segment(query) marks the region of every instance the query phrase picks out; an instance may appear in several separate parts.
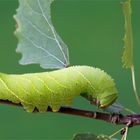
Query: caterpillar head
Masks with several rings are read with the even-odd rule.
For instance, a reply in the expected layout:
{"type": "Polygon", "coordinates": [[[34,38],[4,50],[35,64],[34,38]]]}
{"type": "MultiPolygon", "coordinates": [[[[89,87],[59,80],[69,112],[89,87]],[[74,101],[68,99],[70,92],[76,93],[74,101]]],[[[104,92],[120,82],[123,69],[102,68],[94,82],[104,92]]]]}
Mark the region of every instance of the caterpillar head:
{"type": "Polygon", "coordinates": [[[97,92],[95,97],[95,93],[92,94],[90,98],[90,102],[92,102],[96,105],[101,108],[104,108],[109,106],[114,103],[118,96],[118,92],[115,86],[115,85],[108,88],[103,89],[105,88],[103,88],[97,91],[99,92],[97,92]]]}
{"type": "Polygon", "coordinates": [[[93,98],[95,94],[96,96],[96,105],[100,107],[100,108],[104,108],[109,106],[114,103],[118,96],[118,91],[115,84],[114,80],[112,79],[110,75],[109,75],[105,72],[103,70],[97,69],[96,70],[98,74],[98,75],[95,76],[97,77],[93,76],[93,79],[95,78],[96,78],[96,82],[98,83],[93,82],[95,81],[93,80],[90,82],[94,85],[94,89],[92,89],[94,90],[90,89],[92,94],[91,94],[93,98]]]}
{"type": "Polygon", "coordinates": [[[101,108],[104,108],[111,105],[113,103],[114,103],[118,96],[118,91],[115,85],[115,83],[113,79],[105,72],[104,71],[97,68],[93,69],[89,72],[89,70],[87,76],[90,72],[90,76],[86,79],[88,79],[88,83],[89,83],[87,87],[87,94],[83,94],[82,96],[83,96],[90,101],[90,103],[95,105],[101,108]]]}
{"type": "Polygon", "coordinates": [[[104,108],[109,106],[115,102],[118,96],[117,97],[117,93],[114,93],[106,92],[102,94],[97,100],[97,106],[101,107],[99,108],[104,108]]]}
{"type": "Polygon", "coordinates": [[[97,97],[90,95],[86,94],[82,94],[82,96],[89,100],[91,104],[93,104],[99,107],[100,108],[104,108],[109,106],[114,103],[118,96],[117,92],[115,93],[110,93],[109,91],[105,91],[107,92],[101,93],[100,92],[99,97],[97,94],[97,97]]]}

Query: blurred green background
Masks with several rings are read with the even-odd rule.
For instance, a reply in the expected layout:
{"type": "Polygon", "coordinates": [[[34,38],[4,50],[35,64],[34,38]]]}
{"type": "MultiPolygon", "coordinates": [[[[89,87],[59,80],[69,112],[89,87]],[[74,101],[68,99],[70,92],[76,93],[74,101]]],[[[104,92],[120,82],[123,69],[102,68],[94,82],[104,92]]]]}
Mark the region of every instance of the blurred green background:
{"type": "MultiPolygon", "coordinates": [[[[119,98],[119,102],[125,106],[132,109],[139,114],[139,109],[133,95],[133,92],[131,80],[130,70],[122,69],[121,57],[123,48],[124,20],[121,8],[120,0],[55,0],[52,6],[52,17],[53,23],[58,33],[60,34],[64,41],[69,47],[71,65],[87,65],[99,67],[109,73],[115,80],[120,93],[119,98]]],[[[13,139],[24,140],[24,139],[31,140],[69,140],[75,132],[93,132],[96,134],[103,134],[110,135],[121,127],[113,125],[100,121],[67,115],[64,115],[56,113],[49,113],[39,114],[27,113],[21,108],[0,104],[0,140],[9,140],[13,139]]],[[[15,51],[17,44],[17,40],[13,33],[15,29],[15,22],[12,16],[17,12],[15,11],[18,6],[18,0],[0,0],[0,72],[11,73],[20,73],[44,71],[37,65],[22,66],[18,64],[18,60],[21,58],[21,54],[16,54],[15,51]]],[[[139,93],[140,95],[140,87],[138,86],[140,82],[140,75],[139,55],[140,49],[138,48],[140,45],[140,0],[132,0],[133,14],[132,21],[133,19],[134,51],[134,57],[136,73],[136,78],[139,93]]],[[[73,106],[84,109],[96,110],[94,106],[89,105],[85,99],[78,97],[80,98],[75,99],[73,106]]],[[[128,140],[140,140],[139,127],[136,127],[129,130],[128,140]]]]}

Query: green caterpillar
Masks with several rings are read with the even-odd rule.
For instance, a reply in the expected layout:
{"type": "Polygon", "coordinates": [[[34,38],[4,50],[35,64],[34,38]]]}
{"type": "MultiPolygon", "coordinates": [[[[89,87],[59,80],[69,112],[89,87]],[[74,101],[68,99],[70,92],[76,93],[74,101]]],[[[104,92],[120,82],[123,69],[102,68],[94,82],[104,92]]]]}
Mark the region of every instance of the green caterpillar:
{"type": "Polygon", "coordinates": [[[111,77],[103,71],[97,68],[95,68],[87,66],[74,66],[50,72],[23,74],[19,75],[13,74],[7,75],[9,74],[0,73],[0,100],[6,100],[10,101],[14,103],[20,103],[22,104],[24,109],[28,112],[33,112],[35,108],[36,107],[39,111],[40,112],[45,112],[49,105],[52,109],[54,113],[55,112],[59,111],[60,107],[63,106],[70,106],[74,97],[81,95],[91,101],[96,102],[96,106],[97,105],[101,108],[107,107],[108,106],[112,104],[116,99],[118,95],[118,92],[115,86],[115,84],[111,77]]]}

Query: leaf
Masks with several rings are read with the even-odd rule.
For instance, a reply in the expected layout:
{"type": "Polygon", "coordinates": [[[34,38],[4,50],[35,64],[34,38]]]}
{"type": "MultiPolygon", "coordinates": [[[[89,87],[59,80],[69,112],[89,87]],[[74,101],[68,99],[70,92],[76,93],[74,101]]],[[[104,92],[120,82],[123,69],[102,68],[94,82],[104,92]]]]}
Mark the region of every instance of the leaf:
{"type": "Polygon", "coordinates": [[[103,134],[98,136],[97,135],[97,140],[113,140],[115,138],[111,138],[108,136],[103,134]]]}
{"type": "Polygon", "coordinates": [[[124,44],[124,50],[122,58],[123,66],[126,68],[131,68],[131,67],[133,64],[133,42],[132,31],[131,16],[131,4],[130,2],[132,1],[128,0],[123,3],[122,4],[123,10],[125,21],[125,29],[124,44]]]}
{"type": "Polygon", "coordinates": [[[88,132],[84,133],[79,133],[75,134],[73,138],[71,139],[74,140],[118,140],[115,138],[110,138],[109,136],[105,135],[102,134],[97,136],[92,133],[88,132]]]}
{"type": "Polygon", "coordinates": [[[98,140],[96,135],[95,135],[92,133],[87,132],[85,133],[79,133],[75,134],[73,138],[71,139],[74,140],[98,140]]]}
{"type": "Polygon", "coordinates": [[[65,67],[69,65],[69,62],[68,49],[66,45],[62,40],[55,30],[52,23],[51,18],[51,14],[50,7],[53,0],[19,0],[19,8],[17,9],[17,13],[14,17],[17,23],[17,28],[15,32],[19,42],[16,51],[22,54],[22,57],[20,61],[20,64],[26,65],[27,64],[40,64],[41,67],[47,69],[54,69],[61,68],[65,67]]]}
{"type": "Polygon", "coordinates": [[[127,113],[135,114],[135,112],[130,109],[123,106],[118,102],[113,103],[112,105],[105,108],[103,109],[106,111],[111,112],[109,113],[119,114],[123,112],[124,111],[129,112],[127,113]]]}
{"type": "Polygon", "coordinates": [[[122,61],[125,68],[131,68],[132,81],[134,93],[135,95],[135,97],[140,108],[140,100],[138,95],[136,86],[135,73],[133,61],[133,36],[132,31],[131,16],[132,11],[131,10],[131,0],[129,0],[125,1],[123,4],[122,2],[123,11],[125,19],[125,29],[124,44],[124,52],[122,57],[122,61]]]}
{"type": "Polygon", "coordinates": [[[111,105],[103,109],[107,111],[108,111],[112,113],[120,114],[121,112],[125,110],[125,109],[120,103],[116,102],[111,105]]]}

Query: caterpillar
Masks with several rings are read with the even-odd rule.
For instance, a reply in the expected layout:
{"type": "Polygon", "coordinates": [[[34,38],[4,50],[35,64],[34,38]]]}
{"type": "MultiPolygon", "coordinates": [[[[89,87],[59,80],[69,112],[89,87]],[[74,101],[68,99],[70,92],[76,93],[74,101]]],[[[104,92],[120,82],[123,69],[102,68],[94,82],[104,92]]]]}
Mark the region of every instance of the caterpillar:
{"type": "Polygon", "coordinates": [[[118,91],[112,78],[106,73],[98,68],[96,68],[88,66],[72,66],[67,68],[66,68],[49,72],[34,73],[22,74],[8,74],[0,73],[0,100],[7,100],[14,103],[21,103],[24,109],[28,112],[33,112],[36,107],[40,112],[45,112],[49,106],[51,107],[53,112],[55,112],[59,111],[60,107],[63,106],[71,106],[73,98],[77,96],[81,96],[84,97],[92,102],[96,102],[96,106],[97,104],[101,109],[110,105],[116,100],[118,95],[118,91]]]}

